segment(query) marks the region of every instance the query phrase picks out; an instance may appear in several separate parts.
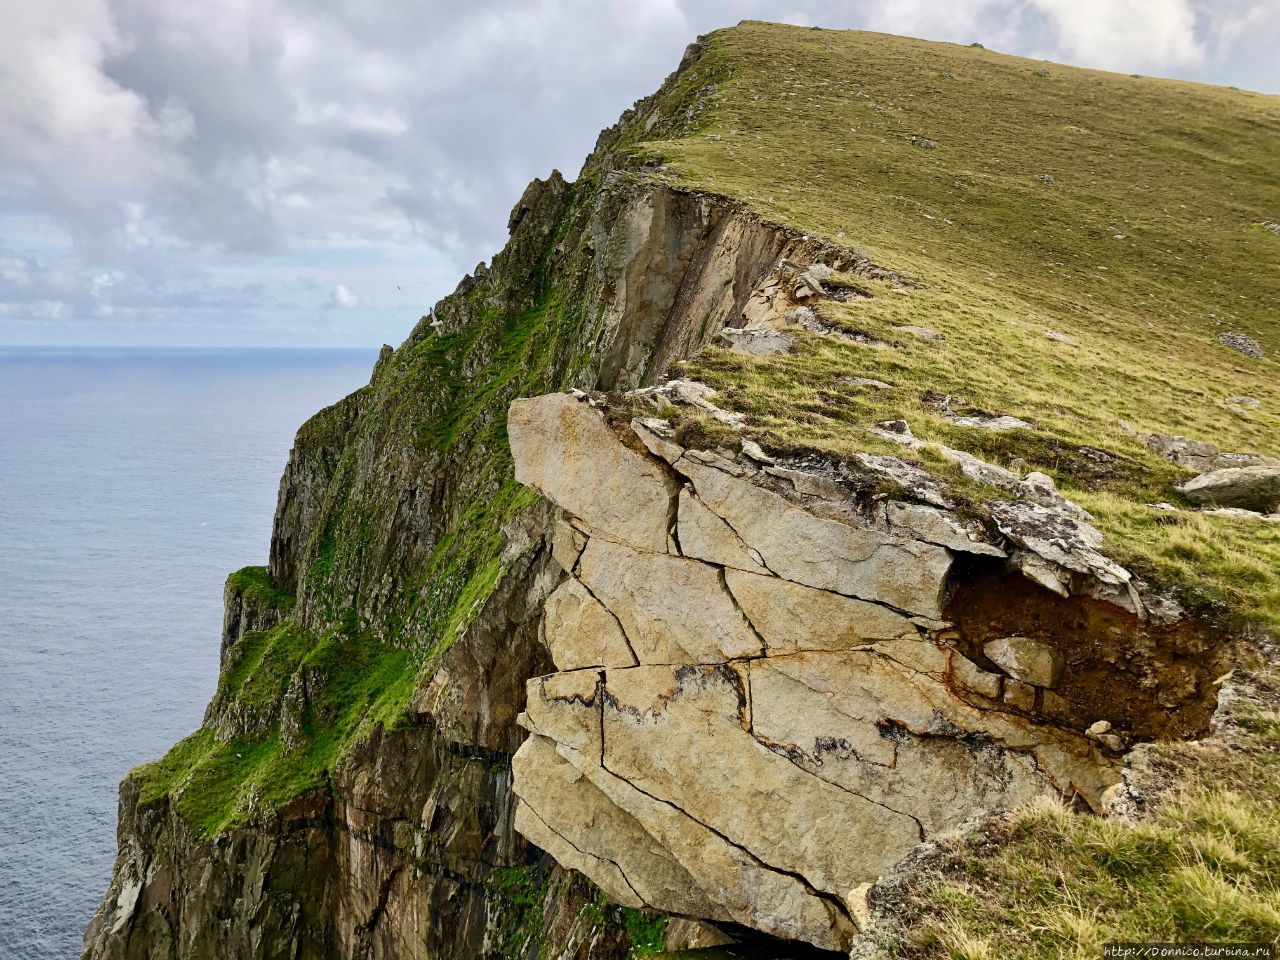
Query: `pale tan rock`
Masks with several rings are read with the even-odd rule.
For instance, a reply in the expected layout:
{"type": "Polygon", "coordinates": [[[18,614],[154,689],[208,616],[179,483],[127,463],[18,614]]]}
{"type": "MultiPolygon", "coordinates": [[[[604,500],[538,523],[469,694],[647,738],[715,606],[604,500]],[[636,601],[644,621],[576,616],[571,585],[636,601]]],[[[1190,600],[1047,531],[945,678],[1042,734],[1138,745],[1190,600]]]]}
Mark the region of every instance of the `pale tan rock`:
{"type": "Polygon", "coordinates": [[[766,473],[789,482],[796,493],[839,502],[850,500],[850,490],[837,480],[818,474],[782,467],[770,466],[765,468],[766,473]]]}
{"type": "MultiPolygon", "coordinates": [[[[948,728],[925,716],[910,704],[917,684],[934,690],[934,702],[943,703],[941,685],[869,650],[834,654],[806,654],[753,661],[738,668],[750,678],[753,732],[811,774],[914,819],[921,837],[945,831],[993,810],[1007,809],[1038,796],[1057,795],[1056,789],[1039,773],[1029,752],[1014,752],[997,743],[963,742],[958,724],[951,737],[942,733],[948,728]],[[904,703],[893,702],[895,691],[904,703]]],[[[952,710],[955,719],[966,719],[962,710],[952,710]]]]}
{"type": "MultiPolygon", "coordinates": [[[[657,470],[665,457],[690,485],[677,492],[661,549],[623,540],[631,518],[575,515],[552,535],[553,555],[573,576],[548,592],[542,634],[561,673],[529,681],[523,725],[533,734],[514,763],[518,829],[565,865],[586,873],[615,901],[746,927],[831,950],[847,950],[866,915],[868,887],[922,841],[976,818],[1043,798],[1078,795],[1097,810],[1123,763],[1107,743],[1055,724],[1033,710],[1041,694],[1018,677],[1044,680],[1056,671],[1052,651],[990,649],[1012,676],[984,671],[952,646],[961,639],[940,617],[952,549],[1000,554],[951,513],[900,503],[865,521],[838,484],[823,483],[751,457],[681,450],[665,424],[635,421],[636,450],[613,437],[621,448],[657,470]]],[[[1037,526],[1020,530],[1022,552],[1068,583],[1082,573],[1025,546],[1058,528],[1021,514],[1037,526]]],[[[1072,549],[1097,552],[1094,532],[1077,525],[1072,549]]],[[[616,456],[606,470],[631,470],[635,462],[616,456]]],[[[645,513],[650,506],[618,502],[617,510],[645,513]]],[[[1085,569],[1110,572],[1100,554],[1085,569]]]]}
{"type": "Polygon", "coordinates": [[[717,662],[762,654],[762,644],[725,589],[718,569],[693,560],[636,551],[627,546],[593,538],[587,547],[579,564],[580,577],[590,592],[616,616],[640,664],[717,662]]]}
{"type": "MultiPolygon", "coordinates": [[[[693,876],[703,892],[723,912],[698,914],[713,921],[724,919],[785,939],[803,941],[827,950],[847,950],[856,929],[846,910],[831,901],[839,899],[820,896],[797,876],[778,870],[706,826],[675,805],[645,793],[618,776],[580,756],[567,755],[602,793],[642,824],[645,831],[693,876]]],[[[595,841],[611,842],[604,834],[598,834],[595,841]]]]}
{"type": "Polygon", "coordinates": [[[726,585],[748,619],[762,638],[770,656],[806,650],[841,650],[880,640],[918,637],[918,632],[908,619],[884,606],[797,584],[774,577],[730,569],[725,571],[726,585]]]}
{"type": "Polygon", "coordinates": [[[552,740],[536,735],[529,738],[512,760],[513,773],[521,784],[516,813],[516,829],[564,865],[584,872],[603,888],[610,901],[636,909],[652,903],[669,903],[671,911],[715,919],[728,919],[727,913],[703,894],[696,879],[629,814],[603,794],[590,780],[558,753],[552,740]],[[613,841],[606,849],[592,840],[605,835],[613,841]]]}
{"type": "Polygon", "coordinates": [[[951,665],[952,675],[961,686],[982,696],[992,699],[999,699],[1001,692],[1001,679],[1000,675],[986,671],[959,653],[954,651],[951,656],[951,665]]]}
{"type": "Polygon", "coordinates": [[[865,931],[869,927],[872,920],[873,911],[869,899],[869,893],[874,884],[870,882],[865,882],[855,887],[849,894],[846,899],[849,904],[851,913],[860,931],[865,931]]]}
{"type": "Polygon", "coordinates": [[[634,910],[647,905],[629,882],[619,865],[611,859],[582,851],[567,835],[584,829],[607,831],[611,836],[626,837],[632,841],[630,849],[644,850],[646,836],[623,811],[606,799],[571,765],[557,756],[553,741],[535,734],[525,742],[512,760],[513,775],[521,782],[522,793],[516,804],[515,828],[527,839],[549,853],[560,864],[580,871],[591,877],[611,901],[634,910]]]}
{"type": "Polygon", "coordinates": [[[586,545],[586,536],[561,517],[555,523],[552,529],[551,542],[553,557],[566,573],[571,573],[575,568],[577,561],[586,545]]]}
{"type": "Polygon", "coordinates": [[[729,567],[758,572],[767,572],[758,553],[750,549],[724,520],[707,508],[690,488],[686,487],[680,491],[677,527],[681,553],[685,556],[715,562],[729,567]]]}
{"type": "Polygon", "coordinates": [[[569,394],[553,394],[513,401],[508,412],[508,430],[517,481],[530,486],[598,531],[639,548],[664,553],[679,486],[676,480],[661,462],[624,444],[605,421],[601,413],[569,394]]]}
{"type": "Polygon", "coordinates": [[[600,715],[600,673],[593,670],[581,670],[533,678],[528,682],[526,711],[518,719],[527,730],[552,739],[557,743],[599,758],[601,749],[600,715]]]}
{"type": "Polygon", "coordinates": [[[1002,557],[1008,556],[1004,550],[981,540],[981,531],[965,525],[951,512],[927,505],[894,501],[884,504],[884,515],[890,529],[901,532],[921,540],[947,547],[953,550],[1002,557]]]}
{"type": "MultiPolygon", "coordinates": [[[[759,727],[755,669],[771,670],[786,674],[811,689],[816,695],[832,699],[846,715],[889,724],[917,736],[979,733],[1005,749],[1028,753],[1035,757],[1042,775],[1061,793],[1078,792],[1095,810],[1102,791],[1120,775],[1116,766],[1098,753],[1093,744],[1079,733],[1001,712],[976,709],[953,695],[943,680],[949,654],[926,641],[891,641],[860,652],[817,652],[752,661],[752,716],[759,727]]],[[[1016,688],[1015,698],[1029,695],[1028,710],[1034,705],[1034,687],[1007,679],[1005,689],[1016,688]]]]}
{"type": "Polygon", "coordinates": [[[565,672],[590,667],[632,666],[638,663],[616,618],[596,600],[577,578],[571,576],[553,592],[546,602],[544,619],[546,643],[557,668],[565,672]]]}
{"type": "Polygon", "coordinates": [[[734,475],[724,460],[691,451],[678,461],[677,470],[690,478],[702,503],[727,521],[749,547],[759,551],[768,569],[787,580],[863,599],[884,602],[898,608],[931,617],[940,617],[943,586],[951,564],[951,554],[944,548],[898,537],[873,528],[817,517],[780,496],[734,475]]]}
{"type": "Polygon", "coordinates": [[[1005,682],[1003,698],[1004,702],[1015,709],[1026,712],[1034,711],[1035,704],[1035,688],[1031,685],[1015,679],[1010,679],[1005,682]]]}
{"type": "Polygon", "coordinates": [[[989,641],[982,646],[984,654],[1014,678],[1034,686],[1049,688],[1056,687],[1064,669],[1065,661],[1062,653],[1049,645],[1028,637],[1012,636],[989,641]]]}
{"type": "Polygon", "coordinates": [[[816,889],[841,897],[861,881],[874,878],[919,841],[919,828],[911,819],[805,773],[787,759],[758,742],[744,729],[739,711],[744,693],[734,672],[712,666],[675,668],[662,666],[609,671],[606,677],[607,700],[603,716],[605,769],[650,795],[667,801],[774,868],[803,875],[816,889]]]}
{"type": "MultiPolygon", "coordinates": [[[[615,890],[619,868],[649,906],[685,913],[676,893],[643,892],[679,878],[668,863],[653,866],[651,877],[622,862],[622,850],[647,842],[675,861],[713,905],[694,915],[737,923],[831,949],[846,949],[858,905],[852,893],[906,855],[923,838],[957,827],[966,820],[1041,797],[1077,793],[1094,803],[1119,776],[1119,760],[1108,761],[1081,735],[995,711],[977,710],[952,695],[944,679],[955,671],[956,653],[926,639],[888,639],[861,649],[767,657],[725,664],[646,666],[604,670],[604,688],[596,687],[597,671],[583,670],[530,682],[527,727],[554,739],[558,755],[651,838],[636,838],[630,827],[608,828],[595,793],[589,801],[543,796],[540,765],[518,764],[515,790],[542,811],[543,824],[520,819],[537,843],[552,829],[572,838],[572,849],[549,846],[561,860],[615,890]]],[[[732,571],[742,580],[771,579],[732,571]]]]}
{"type": "Polygon", "coordinates": [[[674,431],[668,422],[657,418],[634,418],[631,423],[632,429],[652,454],[672,464],[684,454],[684,448],[674,441],[674,431]]]}

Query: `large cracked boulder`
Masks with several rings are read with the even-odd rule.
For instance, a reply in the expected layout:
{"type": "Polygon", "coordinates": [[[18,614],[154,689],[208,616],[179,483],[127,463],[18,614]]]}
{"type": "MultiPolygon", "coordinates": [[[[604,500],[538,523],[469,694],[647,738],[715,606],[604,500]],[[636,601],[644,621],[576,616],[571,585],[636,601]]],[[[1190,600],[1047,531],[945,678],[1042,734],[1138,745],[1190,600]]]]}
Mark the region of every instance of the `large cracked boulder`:
{"type": "Polygon", "coordinates": [[[1075,797],[1094,807],[1119,776],[1120,758],[1077,730],[1041,713],[1038,690],[1016,678],[1036,666],[1060,673],[1063,659],[1052,650],[992,651],[1007,669],[977,649],[962,649],[943,621],[955,553],[939,539],[990,564],[1004,564],[1003,550],[983,545],[956,517],[838,500],[839,488],[720,455],[688,450],[644,427],[612,428],[590,402],[555,394],[513,404],[509,426],[517,473],[566,511],[552,548],[567,576],[547,602],[543,637],[560,672],[530,681],[523,724],[531,735],[514,759],[517,829],[564,865],[584,872],[617,903],[747,927],[834,951],[849,948],[867,886],[924,840],[981,816],[1044,796],[1075,797]]]}

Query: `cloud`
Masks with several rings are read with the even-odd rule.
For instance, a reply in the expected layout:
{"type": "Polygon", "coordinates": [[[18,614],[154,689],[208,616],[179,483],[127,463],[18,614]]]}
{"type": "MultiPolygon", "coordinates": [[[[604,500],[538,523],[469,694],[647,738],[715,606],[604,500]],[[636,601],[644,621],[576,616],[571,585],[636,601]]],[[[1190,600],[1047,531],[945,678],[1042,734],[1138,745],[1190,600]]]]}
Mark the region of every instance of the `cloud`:
{"type": "Polygon", "coordinates": [[[328,305],[329,309],[351,309],[357,306],[359,302],[359,298],[345,285],[339,284],[332,291],[328,305]]]}
{"type": "Polygon", "coordinates": [[[1033,7],[1049,20],[1057,52],[1062,59],[1107,69],[1131,72],[1142,70],[1166,72],[1201,63],[1205,57],[1204,46],[1196,31],[1195,12],[1189,0],[1033,0],[1033,7]]]}
{"type": "MultiPolygon", "coordinates": [[[[210,0],[196,5],[157,0],[46,0],[9,6],[0,36],[0,232],[13,256],[46,272],[48,302],[63,316],[94,316],[93,279],[113,270],[121,275],[102,296],[119,318],[124,299],[135,302],[134,323],[152,317],[158,338],[180,315],[142,306],[160,290],[238,291],[259,285],[293,313],[288,323],[328,330],[339,318],[315,316],[315,294],[359,275],[360,311],[378,310],[385,321],[374,335],[392,340],[408,326],[410,294],[419,313],[447,288],[445,281],[500,248],[506,213],[529,179],[557,168],[572,177],[600,131],[631,102],[655,89],[694,36],[745,17],[896,32],[1127,71],[1169,73],[1280,90],[1280,73],[1267,40],[1280,26],[1276,3],[1245,0],[642,0],[602,4],[588,0],[478,0],[474,3],[361,4],[348,0],[210,0]],[[409,277],[431,277],[429,290],[409,277]]],[[[16,280],[0,272],[0,304],[33,303],[16,280]]],[[[244,311],[221,318],[228,329],[241,321],[244,311]]]]}

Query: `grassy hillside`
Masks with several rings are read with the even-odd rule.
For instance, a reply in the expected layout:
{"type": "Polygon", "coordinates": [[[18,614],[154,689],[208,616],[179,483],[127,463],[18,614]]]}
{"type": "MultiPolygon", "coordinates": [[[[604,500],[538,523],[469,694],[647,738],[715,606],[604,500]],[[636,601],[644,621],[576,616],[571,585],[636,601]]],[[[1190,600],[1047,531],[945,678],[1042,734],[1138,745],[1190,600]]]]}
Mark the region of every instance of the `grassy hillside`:
{"type": "Polygon", "coordinates": [[[1280,526],[1149,508],[1149,502],[1181,502],[1171,487],[1194,474],[1161,460],[1121,426],[1215,442],[1226,451],[1280,455],[1280,236],[1259,224],[1280,219],[1280,98],[1236,90],[1065,67],[964,47],[871,34],[748,23],[713,35],[692,84],[705,84],[702,126],[692,137],[638,145],[669,181],[736,197],[768,217],[864,250],[877,263],[906,277],[908,290],[864,284],[865,298],[822,306],[829,323],[867,332],[894,345],[890,351],[811,336],[790,356],[757,359],[711,350],[693,372],[725,392],[727,406],[747,413],[762,437],[844,452],[870,444],[855,428],[900,415],[916,432],[1004,463],[1016,457],[1046,472],[1097,517],[1114,555],[1147,577],[1181,589],[1186,599],[1276,630],[1280,622],[1280,526]],[[928,400],[950,395],[955,412],[1014,413],[1038,429],[1000,435],[951,425],[928,400]],[[1258,339],[1268,359],[1253,360],[1216,342],[1225,331],[1258,339]],[[840,384],[850,374],[887,380],[895,389],[872,394],[840,384]],[[892,329],[904,325],[929,327],[946,340],[922,340],[892,329]],[[1119,457],[1102,470],[1079,447],[1096,447],[1119,457]]]}
{"type": "MultiPolygon", "coordinates": [[[[1280,219],[1280,97],[1059,66],[963,47],[877,35],[748,23],[710,36],[699,71],[706,107],[693,137],[636,146],[669,182],[732,196],[770,218],[857,248],[906,280],[906,287],[858,280],[860,297],[821,305],[824,322],[886,343],[877,347],[801,333],[793,354],[759,358],[712,348],[687,370],[720,390],[722,406],[745,413],[757,440],[836,453],[881,448],[862,428],[903,416],[916,432],[993,461],[1051,473],[1065,493],[1095,514],[1113,556],[1197,608],[1237,627],[1280,632],[1280,525],[1198,513],[1172,487],[1194,474],[1150,451],[1132,432],[1182,434],[1234,451],[1280,456],[1280,236],[1260,224],[1280,219]],[[996,433],[954,425],[938,411],[942,396],[956,413],[1014,414],[1035,428],[996,433]],[[1254,337],[1267,357],[1253,360],[1217,342],[1226,331],[1254,337]],[[886,380],[893,388],[876,392],[848,386],[850,375],[886,380]],[[894,328],[909,325],[937,330],[943,339],[922,339],[894,328]]],[[[951,843],[938,866],[902,890],[888,952],[917,958],[1095,957],[1107,940],[1280,940],[1280,902],[1277,898],[1276,687],[1274,677],[1254,680],[1256,697],[1208,744],[1159,746],[1136,825],[1040,807],[999,821],[951,843]]],[[[998,494],[966,485],[979,498],[998,494]]]]}

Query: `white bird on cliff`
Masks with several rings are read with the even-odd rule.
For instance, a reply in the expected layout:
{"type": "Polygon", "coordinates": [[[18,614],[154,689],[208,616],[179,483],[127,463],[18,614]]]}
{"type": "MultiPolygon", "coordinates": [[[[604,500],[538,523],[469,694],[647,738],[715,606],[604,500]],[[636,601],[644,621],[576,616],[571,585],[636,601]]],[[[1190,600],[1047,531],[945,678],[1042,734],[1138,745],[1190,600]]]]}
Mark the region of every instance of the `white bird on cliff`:
{"type": "Polygon", "coordinates": [[[430,312],[430,325],[434,332],[438,335],[440,334],[443,326],[443,322],[436,314],[435,308],[433,307],[430,312]]]}

